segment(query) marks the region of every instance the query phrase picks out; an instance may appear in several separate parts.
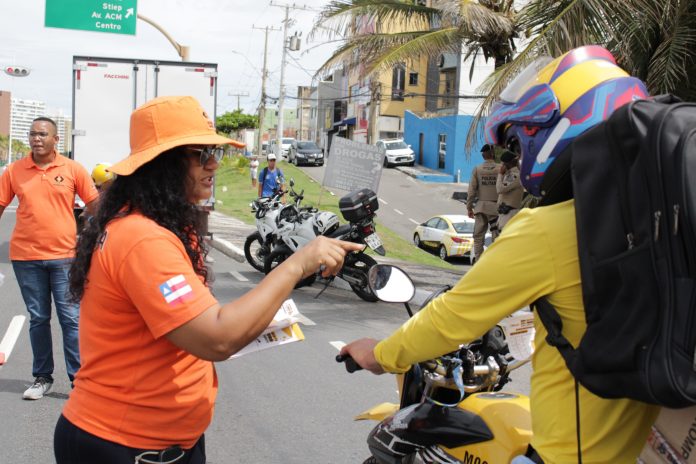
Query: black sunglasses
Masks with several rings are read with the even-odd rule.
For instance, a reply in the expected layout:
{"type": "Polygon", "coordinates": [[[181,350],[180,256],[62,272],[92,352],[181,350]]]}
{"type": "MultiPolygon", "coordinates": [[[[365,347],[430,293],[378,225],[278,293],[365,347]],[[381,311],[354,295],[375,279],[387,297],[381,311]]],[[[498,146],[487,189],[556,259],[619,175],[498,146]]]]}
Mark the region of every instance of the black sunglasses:
{"type": "Polygon", "coordinates": [[[200,157],[199,160],[201,166],[205,166],[211,159],[214,159],[216,163],[219,163],[222,159],[224,155],[224,147],[207,146],[202,148],[194,147],[187,147],[187,150],[191,152],[198,153],[200,157]]]}

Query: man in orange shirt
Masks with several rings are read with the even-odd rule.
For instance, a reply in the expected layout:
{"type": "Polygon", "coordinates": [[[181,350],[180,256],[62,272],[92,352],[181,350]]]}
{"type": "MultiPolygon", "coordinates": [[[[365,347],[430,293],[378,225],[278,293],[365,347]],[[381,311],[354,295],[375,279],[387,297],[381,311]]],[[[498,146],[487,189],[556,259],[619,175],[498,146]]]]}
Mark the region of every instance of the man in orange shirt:
{"type": "Polygon", "coordinates": [[[29,134],[30,155],[11,164],[0,177],[0,216],[16,195],[19,200],[16,225],[10,240],[10,259],[30,317],[29,334],[34,360],[32,368],[34,382],[24,393],[24,399],[35,400],[43,397],[53,386],[53,351],[51,337],[51,294],[56,306],[56,311],[63,333],[63,349],[68,376],[71,383],[80,365],[77,328],[79,316],[79,306],[69,301],[68,288],[68,271],[74,255],[75,241],[75,220],[73,209],[76,193],[92,209],[98,194],[87,171],[78,163],[57,153],[55,149],[58,138],[56,124],[52,119],[42,117],[34,119],[29,134]]]}
{"type": "Polygon", "coordinates": [[[33,354],[32,373],[36,380],[23,394],[24,399],[33,400],[42,398],[52,387],[54,369],[50,321],[51,317],[51,295],[55,303],[57,316],[62,329],[64,354],[68,376],[71,382],[80,366],[78,343],[79,306],[69,301],[68,288],[68,271],[74,255],[76,233],[73,207],[76,193],[80,196],[91,211],[98,194],[87,171],[76,162],[57,153],[54,147],[59,139],[55,122],[48,118],[40,117],[33,121],[28,137],[32,151],[30,155],[9,165],[0,178],[0,217],[16,195],[19,201],[15,226],[10,243],[10,259],[30,317],[29,333],[33,354]]]}
{"type": "Polygon", "coordinates": [[[205,265],[206,252],[196,204],[211,197],[214,177],[226,145],[245,146],[218,134],[198,102],[193,97],[159,97],[133,111],[130,126],[131,155],[109,169],[118,176],[100,198],[100,208],[79,237],[76,257],[69,276],[72,295],[81,301],[80,340],[82,366],[55,429],[54,450],[57,464],[84,462],[107,464],[142,462],[205,464],[204,433],[211,420],[217,391],[217,379],[213,362],[225,360],[260,336],[299,280],[321,270],[325,278],[341,270],[345,254],[364,247],[320,236],[289,257],[254,288],[234,301],[219,303],[209,289],[210,272],[205,265]]]}

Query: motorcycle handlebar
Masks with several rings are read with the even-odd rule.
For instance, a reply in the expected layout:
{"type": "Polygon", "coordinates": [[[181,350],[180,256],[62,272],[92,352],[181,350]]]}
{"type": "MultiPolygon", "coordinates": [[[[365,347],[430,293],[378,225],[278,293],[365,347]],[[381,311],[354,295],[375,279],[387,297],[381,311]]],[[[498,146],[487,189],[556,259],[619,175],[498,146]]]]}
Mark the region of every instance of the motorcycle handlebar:
{"type": "Polygon", "coordinates": [[[347,372],[352,373],[359,370],[364,369],[359,365],[355,361],[350,355],[342,355],[340,354],[336,356],[336,362],[344,362],[347,372]]]}

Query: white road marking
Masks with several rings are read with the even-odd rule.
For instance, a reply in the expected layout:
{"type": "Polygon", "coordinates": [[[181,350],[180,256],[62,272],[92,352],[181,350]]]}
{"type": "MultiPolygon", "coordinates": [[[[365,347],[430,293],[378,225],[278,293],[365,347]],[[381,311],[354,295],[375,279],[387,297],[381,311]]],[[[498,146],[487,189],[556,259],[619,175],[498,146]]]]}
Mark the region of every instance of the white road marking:
{"type": "Polygon", "coordinates": [[[249,280],[249,279],[245,277],[240,273],[236,271],[229,271],[230,276],[231,275],[239,281],[244,282],[250,281],[249,280]]]}
{"type": "Polygon", "coordinates": [[[394,209],[395,212],[400,215],[404,215],[405,214],[397,209],[394,209]]]}
{"type": "Polygon", "coordinates": [[[385,205],[388,205],[389,203],[381,198],[379,198],[377,199],[385,205]]]}
{"type": "Polygon", "coordinates": [[[9,359],[11,354],[21,332],[22,327],[27,317],[22,315],[18,315],[13,317],[5,334],[0,344],[0,353],[4,354],[5,364],[9,359]]]}
{"type": "Polygon", "coordinates": [[[346,343],[341,341],[333,341],[329,342],[329,344],[339,351],[345,346],[346,346],[346,343]]]}
{"type": "Polygon", "coordinates": [[[419,222],[411,218],[407,218],[410,219],[408,220],[417,225],[421,224],[419,222]]]}

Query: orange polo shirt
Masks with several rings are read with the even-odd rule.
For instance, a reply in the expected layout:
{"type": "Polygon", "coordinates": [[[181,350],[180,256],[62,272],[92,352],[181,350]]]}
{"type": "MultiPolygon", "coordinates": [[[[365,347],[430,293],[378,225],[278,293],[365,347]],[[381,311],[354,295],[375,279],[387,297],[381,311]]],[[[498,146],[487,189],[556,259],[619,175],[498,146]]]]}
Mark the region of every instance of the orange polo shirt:
{"type": "Polygon", "coordinates": [[[11,260],[21,261],[62,259],[73,257],[76,243],[76,227],[73,210],[76,193],[85,203],[89,203],[98,197],[98,193],[88,172],[78,163],[57,153],[54,161],[44,167],[39,167],[35,164],[31,155],[10,164],[0,178],[0,206],[7,207],[16,195],[20,201],[16,214],[16,223],[10,242],[9,255],[11,260]]]}
{"type": "Polygon", "coordinates": [[[185,448],[192,447],[211,422],[217,390],[217,379],[212,362],[199,359],[169,342],[165,335],[196,317],[218,302],[195,272],[183,245],[174,234],[141,215],[134,213],[110,222],[92,258],[86,288],[81,304],[79,340],[82,365],[76,376],[75,386],[63,410],[64,416],[75,425],[101,438],[134,448],[161,449],[178,444],[185,448]]]}

